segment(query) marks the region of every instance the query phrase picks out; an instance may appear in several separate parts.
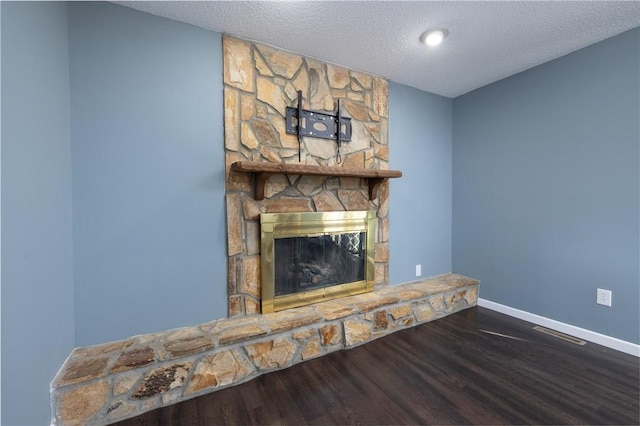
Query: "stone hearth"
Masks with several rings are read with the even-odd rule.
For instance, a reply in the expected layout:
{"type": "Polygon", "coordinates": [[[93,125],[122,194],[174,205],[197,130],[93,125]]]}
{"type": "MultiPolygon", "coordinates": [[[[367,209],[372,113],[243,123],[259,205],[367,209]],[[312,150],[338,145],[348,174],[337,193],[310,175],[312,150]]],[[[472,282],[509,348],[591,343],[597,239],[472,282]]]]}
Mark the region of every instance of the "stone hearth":
{"type": "Polygon", "coordinates": [[[265,373],[289,367],[300,362],[340,350],[354,347],[394,332],[428,322],[477,304],[478,281],[455,274],[446,274],[434,278],[381,289],[373,292],[274,313],[218,320],[190,327],[134,337],[125,340],[76,349],[71,354],[52,383],[51,396],[53,423],[63,425],[106,424],[136,416],[145,412],[245,382],[265,373]]]}

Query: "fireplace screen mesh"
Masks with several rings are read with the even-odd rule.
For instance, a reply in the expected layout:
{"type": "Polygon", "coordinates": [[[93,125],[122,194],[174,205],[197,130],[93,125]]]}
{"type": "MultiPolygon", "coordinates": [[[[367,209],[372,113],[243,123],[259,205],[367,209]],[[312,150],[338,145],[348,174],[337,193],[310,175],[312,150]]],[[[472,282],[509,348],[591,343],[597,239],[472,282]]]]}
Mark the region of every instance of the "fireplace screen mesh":
{"type": "Polygon", "coordinates": [[[365,280],[365,256],[366,252],[364,232],[354,232],[310,237],[282,238],[275,240],[275,295],[279,296],[340,284],[365,280]]]}

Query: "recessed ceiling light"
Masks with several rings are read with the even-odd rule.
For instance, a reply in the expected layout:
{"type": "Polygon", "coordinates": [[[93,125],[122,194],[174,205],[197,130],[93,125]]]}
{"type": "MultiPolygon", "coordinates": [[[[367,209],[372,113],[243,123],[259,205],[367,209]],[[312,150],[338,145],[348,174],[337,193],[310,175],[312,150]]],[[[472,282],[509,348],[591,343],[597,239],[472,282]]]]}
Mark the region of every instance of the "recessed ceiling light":
{"type": "Polygon", "coordinates": [[[445,29],[433,29],[429,30],[422,34],[421,41],[429,46],[436,46],[440,44],[448,34],[445,29]]]}

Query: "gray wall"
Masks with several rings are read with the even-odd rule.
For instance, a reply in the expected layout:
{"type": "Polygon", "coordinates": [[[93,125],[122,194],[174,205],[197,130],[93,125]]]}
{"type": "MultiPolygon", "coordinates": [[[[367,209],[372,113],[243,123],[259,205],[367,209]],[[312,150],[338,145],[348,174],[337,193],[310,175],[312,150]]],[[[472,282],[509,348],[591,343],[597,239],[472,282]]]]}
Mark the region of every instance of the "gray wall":
{"type": "Polygon", "coordinates": [[[390,167],[404,172],[400,179],[390,179],[390,284],[396,284],[417,280],[415,265],[422,265],[422,277],[428,277],[452,271],[451,245],[452,235],[452,100],[392,82],[389,86],[389,129],[390,167]]]}
{"type": "Polygon", "coordinates": [[[133,335],[195,324],[227,316],[225,234],[221,35],[109,3],[73,2],[69,4],[69,45],[71,89],[74,249],[75,267],[76,345],[81,346],[125,338],[133,335]]]}
{"type": "Polygon", "coordinates": [[[640,29],[636,29],[465,95],[454,100],[453,265],[455,271],[482,280],[480,297],[499,303],[635,343],[639,342],[640,265],[639,236],[640,29]],[[597,287],[613,290],[613,306],[609,308],[595,304],[597,287]]]}
{"type": "Polygon", "coordinates": [[[2,419],[2,425],[31,424],[49,424],[49,383],[74,346],[74,315],[72,251],[71,161],[66,3],[24,3],[2,2],[1,90],[2,114],[1,180],[2,308],[1,329],[2,351],[2,419]]]}

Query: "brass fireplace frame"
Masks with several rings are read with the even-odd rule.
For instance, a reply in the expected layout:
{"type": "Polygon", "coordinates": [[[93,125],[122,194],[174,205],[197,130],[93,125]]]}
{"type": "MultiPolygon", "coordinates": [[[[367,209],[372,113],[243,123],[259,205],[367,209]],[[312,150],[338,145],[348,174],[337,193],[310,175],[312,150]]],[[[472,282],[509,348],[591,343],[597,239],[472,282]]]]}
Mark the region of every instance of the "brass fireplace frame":
{"type": "Polygon", "coordinates": [[[268,313],[342,297],[374,291],[375,243],[376,211],[343,211],[341,212],[283,213],[261,214],[261,266],[262,270],[261,295],[261,307],[262,313],[268,313]],[[366,236],[365,248],[366,252],[365,261],[365,280],[358,281],[291,294],[279,296],[275,296],[275,275],[274,250],[275,240],[279,238],[304,237],[313,237],[317,236],[352,232],[365,232],[366,236]]]}

